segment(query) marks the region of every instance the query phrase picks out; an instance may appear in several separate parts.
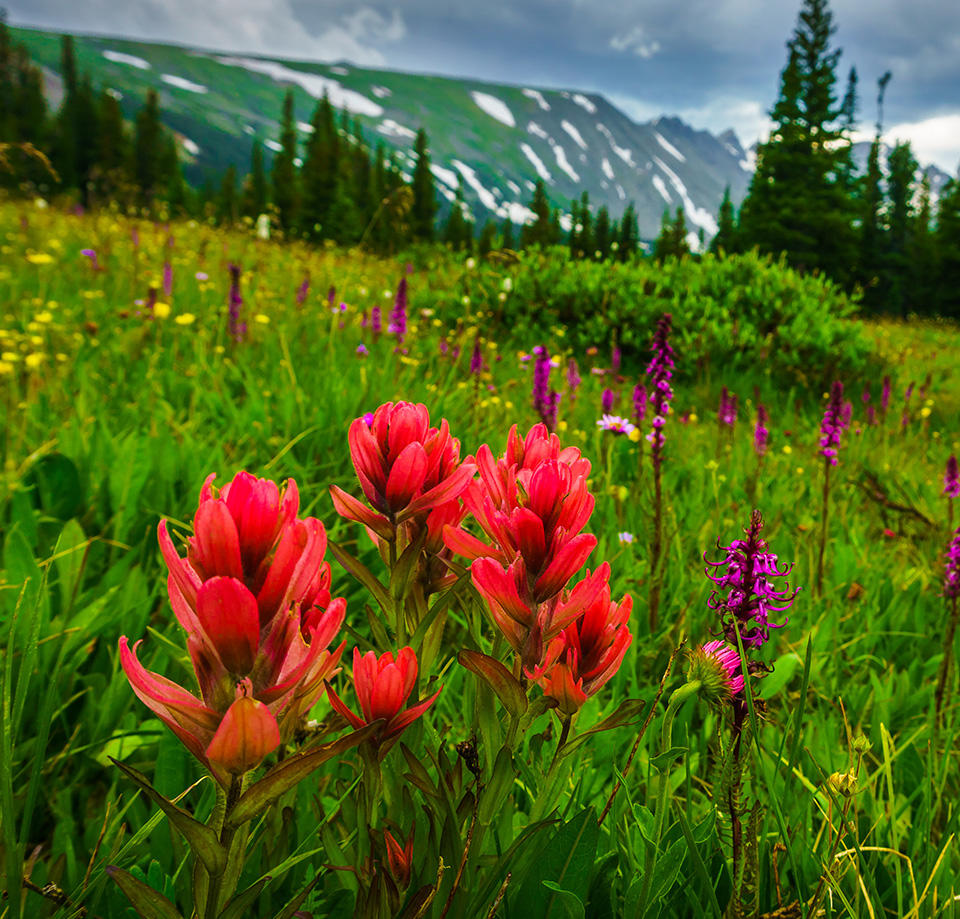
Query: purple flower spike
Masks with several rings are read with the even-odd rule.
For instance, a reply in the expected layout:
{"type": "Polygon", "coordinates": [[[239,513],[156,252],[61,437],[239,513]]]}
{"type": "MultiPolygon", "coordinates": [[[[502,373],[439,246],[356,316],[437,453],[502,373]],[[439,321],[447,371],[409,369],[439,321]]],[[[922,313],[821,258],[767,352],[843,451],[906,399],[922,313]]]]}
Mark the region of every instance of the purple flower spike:
{"type": "Polygon", "coordinates": [[[578,371],[578,365],[574,359],[570,358],[567,365],[566,377],[567,383],[571,398],[573,399],[576,391],[582,381],[578,371]]]}
{"type": "Polygon", "coordinates": [[[622,355],[620,347],[615,345],[612,350],[611,361],[611,368],[614,373],[618,373],[621,366],[622,355]]]}
{"type": "Polygon", "coordinates": [[[173,281],[173,276],[172,267],[169,261],[165,261],[163,268],[163,280],[162,282],[164,297],[169,299],[172,293],[173,281]]]}
{"type": "Polygon", "coordinates": [[[830,465],[836,466],[838,462],[838,448],[840,444],[842,434],[849,424],[852,407],[849,402],[844,403],[843,396],[843,384],[839,381],[835,381],[832,386],[829,399],[821,425],[820,453],[829,461],[830,465]]]}
{"type": "Polygon", "coordinates": [[[638,383],[635,387],[633,393],[633,400],[634,420],[637,427],[641,424],[645,416],[646,411],[647,395],[646,389],[643,385],[638,383]]]}
{"type": "Polygon", "coordinates": [[[779,590],[772,579],[786,577],[793,568],[788,565],[781,570],[776,554],[767,551],[767,544],[760,534],[763,524],[761,513],[756,509],[751,516],[750,526],[745,530],[746,539],[735,540],[728,546],[716,545],[726,555],[720,562],[712,562],[704,556],[707,577],[716,585],[706,604],[719,614],[724,636],[733,646],[736,642],[737,630],[745,648],[760,648],[769,638],[769,629],[786,626],[787,619],[780,623],[769,622],[770,612],[785,612],[793,603],[799,589],[790,590],[786,584],[779,590]]]}
{"type": "Polygon", "coordinates": [[[539,416],[550,432],[555,431],[560,394],[552,390],[549,385],[551,362],[548,350],[543,346],[537,346],[532,350],[536,358],[534,368],[532,394],[532,403],[539,416]]]}
{"type": "Polygon", "coordinates": [[[945,569],[944,583],[942,593],[945,598],[952,600],[960,599],[960,527],[958,527],[953,536],[948,548],[945,569]]]}
{"type": "Polygon", "coordinates": [[[304,277],[304,278],[297,290],[296,297],[296,303],[298,307],[302,307],[308,297],[310,282],[309,275],[304,277]]]}
{"type": "Polygon", "coordinates": [[[479,375],[483,369],[483,357],[479,337],[476,337],[470,363],[469,371],[471,375],[479,375]]]}
{"type": "Polygon", "coordinates": [[[381,309],[378,305],[374,305],[371,310],[371,318],[370,323],[371,331],[376,341],[382,331],[382,324],[381,309]]]}
{"type": "Polygon", "coordinates": [[[958,470],[958,463],[956,455],[951,455],[947,460],[943,482],[944,487],[942,494],[947,497],[952,498],[960,497],[960,470],[958,470]]]}
{"type": "Polygon", "coordinates": [[[609,388],[605,388],[602,393],[601,402],[602,414],[609,414],[612,412],[616,399],[615,393],[609,388]]]}
{"type": "Polygon", "coordinates": [[[718,416],[720,423],[733,427],[737,419],[738,399],[737,395],[729,392],[726,386],[723,386],[721,394],[718,416]]]}
{"type": "Polygon", "coordinates": [[[246,331],[246,323],[241,321],[240,317],[243,301],[240,291],[240,282],[241,270],[239,266],[232,263],[229,267],[231,279],[228,304],[229,310],[229,332],[235,341],[240,342],[244,339],[246,331]]]}
{"type": "Polygon", "coordinates": [[[396,335],[399,342],[403,341],[407,327],[407,279],[403,277],[398,285],[394,305],[389,318],[388,332],[396,335]]]}
{"type": "Polygon", "coordinates": [[[767,427],[769,420],[769,416],[765,407],[762,403],[758,403],[757,410],[757,419],[754,432],[754,446],[755,452],[758,457],[763,457],[767,451],[769,436],[769,431],[767,427]]]}
{"type": "Polygon", "coordinates": [[[881,415],[885,418],[886,416],[891,396],[891,383],[889,375],[885,375],[882,382],[881,405],[881,415]]]}
{"type": "Polygon", "coordinates": [[[649,384],[648,391],[648,400],[653,410],[652,430],[646,439],[652,444],[654,466],[659,467],[664,440],[663,429],[669,409],[669,403],[673,396],[670,381],[675,364],[674,360],[675,354],[669,342],[672,322],[672,315],[666,312],[658,321],[652,344],[653,355],[647,370],[649,384]]]}
{"type": "Polygon", "coordinates": [[[99,264],[97,252],[93,249],[87,248],[82,250],[81,249],[81,254],[90,260],[92,271],[100,271],[101,267],[99,264]]]}

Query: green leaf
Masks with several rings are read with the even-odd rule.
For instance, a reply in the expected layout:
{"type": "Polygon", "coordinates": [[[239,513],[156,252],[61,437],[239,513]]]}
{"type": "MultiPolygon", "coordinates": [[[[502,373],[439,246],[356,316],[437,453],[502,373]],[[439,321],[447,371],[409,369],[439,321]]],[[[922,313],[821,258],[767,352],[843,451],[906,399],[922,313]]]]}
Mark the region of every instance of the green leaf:
{"type": "Polygon", "coordinates": [[[434,785],[426,768],[409,748],[401,742],[400,747],[402,753],[411,772],[403,774],[406,779],[426,794],[436,799],[440,798],[440,792],[434,785]]]}
{"type": "Polygon", "coordinates": [[[227,860],[227,854],[213,829],[201,823],[157,791],[143,774],[116,759],[111,758],[111,762],[140,787],[163,811],[174,826],[186,840],[194,853],[213,877],[219,876],[224,870],[227,860]]]}
{"type": "Polygon", "coordinates": [[[39,458],[31,467],[24,479],[24,484],[33,491],[33,503],[46,514],[59,520],[67,520],[83,512],[83,491],[79,473],[75,464],[67,457],[60,453],[51,453],[39,458]]]}
{"type": "Polygon", "coordinates": [[[219,915],[219,919],[241,919],[248,914],[248,910],[253,904],[263,889],[272,878],[268,875],[260,879],[252,885],[233,897],[219,915]]]}
{"type": "Polygon", "coordinates": [[[523,715],[527,708],[527,697],[520,683],[503,664],[491,657],[480,652],[464,649],[459,652],[458,657],[459,663],[485,681],[492,689],[509,712],[515,717],[523,715]]]}
{"type": "MultiPolygon", "coordinates": [[[[543,880],[543,886],[554,892],[555,897],[558,897],[562,915],[570,919],[584,919],[585,915],[585,908],[581,899],[573,893],[560,887],[552,881],[543,880]]],[[[561,915],[557,913],[551,913],[552,915],[561,915]]]]}
{"type": "Polygon", "coordinates": [[[689,751],[687,747],[677,746],[673,746],[650,759],[650,764],[660,772],[664,772],[666,768],[678,758],[689,751]]]}
{"type": "Polygon", "coordinates": [[[341,566],[350,574],[364,585],[369,592],[373,595],[381,609],[387,612],[392,610],[393,604],[386,588],[362,562],[347,552],[335,542],[328,540],[328,547],[341,566]]]}
{"type": "Polygon", "coordinates": [[[478,807],[478,821],[483,826],[489,825],[494,818],[500,815],[503,803],[513,784],[515,776],[515,772],[510,751],[504,745],[498,752],[489,782],[483,787],[478,807]]]}
{"type": "Polygon", "coordinates": [[[236,828],[260,814],[271,804],[330,759],[343,753],[373,736],[385,724],[382,718],[336,741],[294,755],[275,766],[262,778],[246,790],[225,818],[225,826],[236,828]]]}
{"type": "Polygon", "coordinates": [[[106,872],[122,890],[140,916],[144,919],[183,919],[181,914],[170,900],[146,883],[135,878],[128,872],[116,866],[107,866],[106,872]]]}
{"type": "Polygon", "coordinates": [[[397,601],[401,601],[406,596],[411,578],[414,572],[427,536],[425,527],[418,539],[408,545],[401,554],[390,574],[390,593],[397,601]]]}
{"type": "Polygon", "coordinates": [[[561,756],[568,756],[594,735],[630,724],[638,722],[647,704],[646,702],[640,699],[627,699],[613,713],[594,727],[580,734],[565,744],[561,751],[561,756]]]}
{"type": "Polygon", "coordinates": [[[80,581],[86,558],[89,541],[79,523],[74,519],[70,519],[65,524],[56,543],[53,556],[57,571],[61,598],[61,609],[65,614],[71,609],[80,581]]]}
{"type": "Polygon", "coordinates": [[[315,887],[323,875],[322,871],[317,873],[313,880],[289,901],[273,919],[292,919],[293,915],[305,901],[308,896],[315,887]]]}

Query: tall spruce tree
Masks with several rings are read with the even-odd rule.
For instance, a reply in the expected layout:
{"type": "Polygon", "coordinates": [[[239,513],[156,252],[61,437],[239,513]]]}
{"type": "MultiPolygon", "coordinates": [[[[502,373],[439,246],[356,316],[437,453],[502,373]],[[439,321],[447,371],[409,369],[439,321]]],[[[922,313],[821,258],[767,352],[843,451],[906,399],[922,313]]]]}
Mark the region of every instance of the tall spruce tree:
{"type": "Polygon", "coordinates": [[[919,196],[908,243],[909,287],[909,305],[911,310],[927,316],[935,310],[933,292],[936,282],[936,261],[932,228],[931,184],[929,176],[925,171],[921,179],[919,196]]]}
{"type": "Polygon", "coordinates": [[[609,258],[612,239],[611,234],[611,224],[609,212],[607,206],[603,204],[598,211],[594,231],[594,257],[600,260],[605,260],[609,258]]]}
{"type": "Polygon", "coordinates": [[[723,252],[729,254],[736,251],[736,228],[733,205],[730,194],[730,185],[725,188],[719,211],[717,223],[718,229],[709,246],[709,251],[713,253],[723,252]]]}
{"type": "Polygon", "coordinates": [[[630,202],[622,215],[617,236],[617,256],[620,261],[625,262],[631,261],[637,254],[639,250],[639,234],[637,214],[634,204],[630,202]]]}
{"type": "Polygon", "coordinates": [[[769,139],[759,147],[757,167],[740,215],[740,231],[744,245],[772,253],[785,252],[791,265],[811,270],[820,269],[839,281],[848,280],[854,252],[853,209],[843,177],[849,172],[850,141],[835,94],[836,68],[841,50],[830,47],[834,28],[827,0],[803,0],[795,31],[787,45],[789,58],[781,76],[780,96],[770,114],[775,124],[769,139]]]}
{"type": "Polygon", "coordinates": [[[434,238],[437,207],[436,189],[433,175],[431,170],[426,131],[422,127],[417,131],[414,147],[416,161],[412,179],[413,204],[411,214],[411,228],[414,239],[422,241],[430,241],[434,238]]]}
{"type": "Polygon", "coordinates": [[[336,194],[336,188],[339,176],[340,139],[336,128],[334,111],[326,91],[315,108],[311,123],[312,131],[307,142],[301,175],[302,189],[302,226],[307,235],[314,238],[329,234],[330,229],[326,226],[336,194]]]}
{"type": "Polygon", "coordinates": [[[888,309],[903,316],[907,314],[910,297],[910,271],[908,245],[915,216],[912,203],[915,190],[915,176],[918,166],[909,143],[898,143],[889,154],[888,162],[889,229],[886,259],[887,265],[889,296],[888,309]]]}
{"type": "Polygon", "coordinates": [[[883,120],[883,104],[886,88],[892,76],[888,71],[878,79],[877,116],[874,138],[869,152],[866,172],[860,181],[859,208],[860,225],[858,263],[855,276],[864,289],[864,307],[868,310],[874,312],[882,308],[886,293],[883,258],[886,245],[883,209],[884,203],[881,163],[883,120]]]}
{"type": "Polygon", "coordinates": [[[934,243],[937,268],[936,273],[936,284],[933,294],[936,310],[940,315],[960,319],[960,172],[957,177],[950,180],[942,189],[938,205],[934,243]]]}
{"type": "Polygon", "coordinates": [[[159,116],[159,100],[155,90],[151,89],[147,91],[146,101],[137,114],[135,125],[133,151],[133,177],[137,190],[138,202],[141,207],[152,207],[161,189],[161,184],[164,178],[164,158],[163,131],[159,116]]]}
{"type": "Polygon", "coordinates": [[[552,217],[550,203],[546,193],[546,189],[542,179],[538,179],[535,185],[532,199],[529,206],[534,215],[533,221],[524,225],[521,234],[521,246],[525,247],[535,245],[546,246],[551,244],[553,232],[551,223],[552,217]]]}
{"type": "Polygon", "coordinates": [[[273,202],[276,206],[280,225],[287,232],[293,231],[297,226],[298,213],[300,198],[295,161],[297,157],[297,141],[294,110],[294,97],[291,89],[285,95],[280,125],[280,150],[276,154],[272,167],[273,202]]]}
{"type": "Polygon", "coordinates": [[[443,231],[443,240],[457,251],[469,247],[472,240],[472,223],[468,223],[465,213],[465,202],[462,176],[460,177],[454,200],[443,231]]]}
{"type": "Polygon", "coordinates": [[[251,171],[245,180],[242,198],[242,215],[255,219],[266,210],[268,202],[268,186],[264,163],[263,147],[259,139],[254,139],[251,152],[251,171]]]}

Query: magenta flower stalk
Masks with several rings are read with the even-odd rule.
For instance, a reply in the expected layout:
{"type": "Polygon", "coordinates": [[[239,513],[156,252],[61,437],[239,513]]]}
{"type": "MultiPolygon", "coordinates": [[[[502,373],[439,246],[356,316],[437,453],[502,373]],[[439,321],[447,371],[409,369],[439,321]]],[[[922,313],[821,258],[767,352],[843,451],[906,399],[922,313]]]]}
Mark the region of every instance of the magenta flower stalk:
{"type": "Polygon", "coordinates": [[[407,284],[406,277],[402,277],[398,286],[393,307],[389,319],[388,332],[397,336],[398,342],[402,342],[407,330],[407,284]]]}
{"type": "Polygon", "coordinates": [[[738,632],[745,649],[756,650],[769,640],[771,629],[783,627],[787,621],[776,623],[770,621],[770,614],[786,612],[793,603],[800,589],[790,590],[787,584],[777,585],[775,580],[789,576],[792,566],[781,567],[776,554],[770,551],[767,543],[761,536],[763,522],[760,510],[753,510],[749,526],[744,531],[746,539],[733,540],[728,546],[716,545],[725,556],[718,562],[711,561],[704,555],[706,565],[705,574],[715,585],[707,602],[708,607],[718,613],[725,640],[736,646],[738,632]]]}
{"type": "Polygon", "coordinates": [[[832,385],[828,402],[821,424],[820,452],[824,457],[824,481],[822,503],[822,520],[816,583],[817,594],[822,594],[823,572],[823,565],[827,538],[829,513],[830,471],[838,462],[838,451],[843,433],[849,425],[852,409],[851,404],[843,400],[843,384],[836,380],[832,385]]]}
{"type": "Polygon", "coordinates": [[[881,419],[885,422],[891,396],[891,383],[889,375],[885,375],[882,382],[881,403],[881,419]]]}
{"type": "Polygon", "coordinates": [[[638,427],[642,424],[646,412],[647,398],[647,392],[643,384],[638,383],[635,387],[633,393],[633,415],[634,421],[638,427]]]}
{"type": "Polygon", "coordinates": [[[762,403],[758,403],[757,410],[757,418],[754,431],[754,447],[755,453],[761,460],[767,452],[769,437],[769,431],[767,427],[769,420],[769,416],[766,408],[762,403]]]}
{"type": "Polygon", "coordinates": [[[102,270],[98,260],[98,253],[93,249],[88,248],[81,250],[81,254],[90,260],[91,269],[95,272],[102,270]]]}
{"type": "Polygon", "coordinates": [[[307,274],[299,286],[296,293],[296,304],[299,309],[306,302],[309,292],[310,280],[307,274]]]}
{"type": "Polygon", "coordinates": [[[240,291],[240,284],[241,268],[235,264],[230,264],[229,269],[231,281],[228,299],[228,325],[229,333],[236,343],[243,341],[247,328],[246,324],[240,318],[243,301],[240,291]]]}
{"type": "Polygon", "coordinates": [[[612,349],[611,360],[611,368],[614,374],[618,373],[621,367],[622,355],[621,348],[615,344],[612,349]]]}
{"type": "Polygon", "coordinates": [[[942,495],[948,499],[947,503],[948,515],[948,529],[953,530],[953,499],[960,497],[960,469],[958,469],[958,463],[956,455],[951,455],[947,460],[944,474],[942,495]]]}
{"type": "Polygon", "coordinates": [[[614,391],[609,388],[605,388],[602,393],[601,400],[601,407],[602,413],[607,414],[612,413],[616,398],[614,391]]]}
{"type": "Polygon", "coordinates": [[[935,695],[935,726],[939,726],[939,721],[951,668],[954,641],[960,607],[958,603],[960,599],[960,528],[956,529],[948,546],[945,564],[943,588],[941,593],[947,603],[948,615],[944,639],[944,652],[940,667],[935,695]]]}
{"type": "Polygon", "coordinates": [[[479,336],[475,340],[471,358],[469,370],[471,375],[477,376],[483,371],[483,359],[479,336]]]}
{"type": "Polygon", "coordinates": [[[549,352],[544,346],[536,346],[533,350],[536,360],[534,366],[532,393],[532,404],[541,419],[551,433],[555,430],[560,399],[560,395],[549,387],[551,364],[549,352]]]}
{"type": "Polygon", "coordinates": [[[582,380],[579,374],[577,362],[571,357],[568,362],[566,374],[566,379],[571,402],[575,401],[576,395],[576,391],[582,382],[582,380]]]}
{"type": "Polygon", "coordinates": [[[725,425],[731,428],[735,425],[737,419],[738,403],[738,396],[729,392],[726,386],[723,386],[718,411],[718,420],[721,425],[725,425]]]}
{"type": "Polygon", "coordinates": [[[370,328],[374,338],[374,341],[377,341],[382,332],[382,317],[380,305],[374,305],[371,310],[370,328]]]}
{"type": "Polygon", "coordinates": [[[669,342],[672,322],[672,315],[665,312],[658,321],[652,340],[652,357],[647,369],[648,387],[648,400],[653,413],[651,423],[652,429],[646,440],[651,443],[651,456],[654,479],[654,515],[650,557],[651,571],[649,597],[649,624],[651,633],[656,629],[662,576],[661,567],[662,541],[662,508],[663,502],[661,472],[663,446],[665,441],[663,430],[673,394],[670,383],[675,365],[674,352],[669,342]]]}
{"type": "Polygon", "coordinates": [[[327,299],[328,305],[332,310],[336,297],[336,289],[334,285],[331,285],[328,290],[327,299]]]}
{"type": "Polygon", "coordinates": [[[165,298],[169,299],[172,293],[173,279],[173,275],[171,263],[165,260],[163,268],[163,274],[162,285],[164,296],[165,298]]]}

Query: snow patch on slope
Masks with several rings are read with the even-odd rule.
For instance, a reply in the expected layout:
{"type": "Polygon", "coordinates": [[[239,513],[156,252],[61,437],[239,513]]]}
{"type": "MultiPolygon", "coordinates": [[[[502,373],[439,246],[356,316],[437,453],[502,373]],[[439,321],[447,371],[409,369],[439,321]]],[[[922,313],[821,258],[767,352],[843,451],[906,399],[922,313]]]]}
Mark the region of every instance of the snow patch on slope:
{"type": "Polygon", "coordinates": [[[707,210],[698,206],[692,201],[684,184],[676,174],[660,159],[655,156],[654,160],[659,167],[667,176],[672,186],[682,200],[685,212],[691,221],[711,234],[717,234],[718,228],[715,217],[707,210]]]}
{"type": "Polygon", "coordinates": [[[345,108],[352,113],[375,117],[380,117],[385,111],[380,105],[358,92],[344,88],[338,81],[316,74],[308,73],[291,68],[278,62],[242,57],[222,56],[215,59],[220,63],[229,66],[237,66],[250,71],[266,75],[279,82],[293,83],[300,86],[314,98],[320,99],[326,91],[332,105],[336,108],[345,108]]]}
{"type": "Polygon", "coordinates": [[[604,157],[601,164],[602,170],[604,174],[608,179],[612,180],[616,177],[609,161],[606,157],[604,157]]]}
{"type": "Polygon", "coordinates": [[[161,74],[161,81],[176,88],[199,94],[206,94],[209,90],[206,86],[178,76],[169,74],[161,74]]]}
{"type": "Polygon", "coordinates": [[[489,94],[477,91],[471,91],[470,95],[476,105],[487,114],[504,124],[510,127],[515,127],[516,123],[513,114],[507,105],[500,99],[489,94]]]}
{"type": "Polygon", "coordinates": [[[549,141],[551,136],[537,123],[533,121],[530,121],[527,128],[528,132],[541,139],[549,141]]]}
{"type": "Polygon", "coordinates": [[[271,139],[268,139],[264,142],[266,147],[273,151],[278,153],[282,152],[283,148],[280,143],[271,139]]]}
{"type": "Polygon", "coordinates": [[[585,150],[587,149],[587,145],[577,128],[567,120],[563,120],[560,125],[566,133],[576,142],[581,149],[585,150]]]}
{"type": "Polygon", "coordinates": [[[527,143],[520,143],[521,150],[534,167],[540,178],[549,183],[553,183],[553,179],[551,175],[540,158],[527,143]]]}
{"type": "Polygon", "coordinates": [[[659,132],[655,132],[655,138],[660,145],[669,153],[681,162],[686,162],[686,157],[681,152],[662,136],[659,132]]]}
{"type": "Polygon", "coordinates": [[[298,121],[296,124],[297,127],[301,132],[311,134],[315,133],[315,129],[312,124],[306,122],[298,121]]]}
{"type": "Polygon", "coordinates": [[[652,178],[652,183],[663,199],[669,204],[673,203],[670,195],[662,178],[658,175],[654,175],[652,178]]]}
{"type": "Polygon", "coordinates": [[[597,123],[596,127],[607,139],[613,152],[630,167],[637,168],[633,158],[632,152],[629,148],[621,147],[616,143],[611,131],[603,123],[597,123]]]}
{"type": "Polygon", "coordinates": [[[151,64],[143,58],[125,53],[109,50],[102,51],[102,56],[111,62],[123,64],[143,70],[147,70],[151,69],[151,64]]]}
{"type": "Polygon", "coordinates": [[[371,87],[371,90],[374,96],[378,98],[386,98],[392,95],[392,91],[386,87],[376,85],[371,87]]]}
{"type": "Polygon", "coordinates": [[[522,89],[523,95],[536,101],[541,110],[546,111],[550,111],[550,106],[540,91],[532,89],[522,89]]]}
{"type": "Polygon", "coordinates": [[[596,105],[588,98],[584,95],[579,93],[574,93],[571,100],[591,114],[595,114],[597,110],[596,105]]]}
{"type": "Polygon", "coordinates": [[[378,131],[386,135],[396,137],[402,137],[415,140],[416,132],[392,119],[384,119],[377,127],[378,131]]]}
{"type": "Polygon", "coordinates": [[[187,153],[193,156],[197,156],[200,152],[200,147],[191,139],[184,136],[181,139],[182,146],[187,153]]]}
{"type": "Polygon", "coordinates": [[[430,169],[434,176],[450,188],[456,189],[459,184],[457,174],[454,170],[435,164],[431,164],[430,169]]]}
{"type": "Polygon", "coordinates": [[[575,182],[579,182],[580,178],[577,172],[573,169],[568,160],[564,148],[558,143],[551,141],[551,144],[558,167],[563,171],[575,182]]]}
{"type": "Polygon", "coordinates": [[[479,181],[473,168],[457,159],[452,160],[453,165],[460,173],[466,182],[473,190],[477,195],[482,205],[491,211],[495,211],[497,207],[497,203],[493,194],[479,181]]]}

